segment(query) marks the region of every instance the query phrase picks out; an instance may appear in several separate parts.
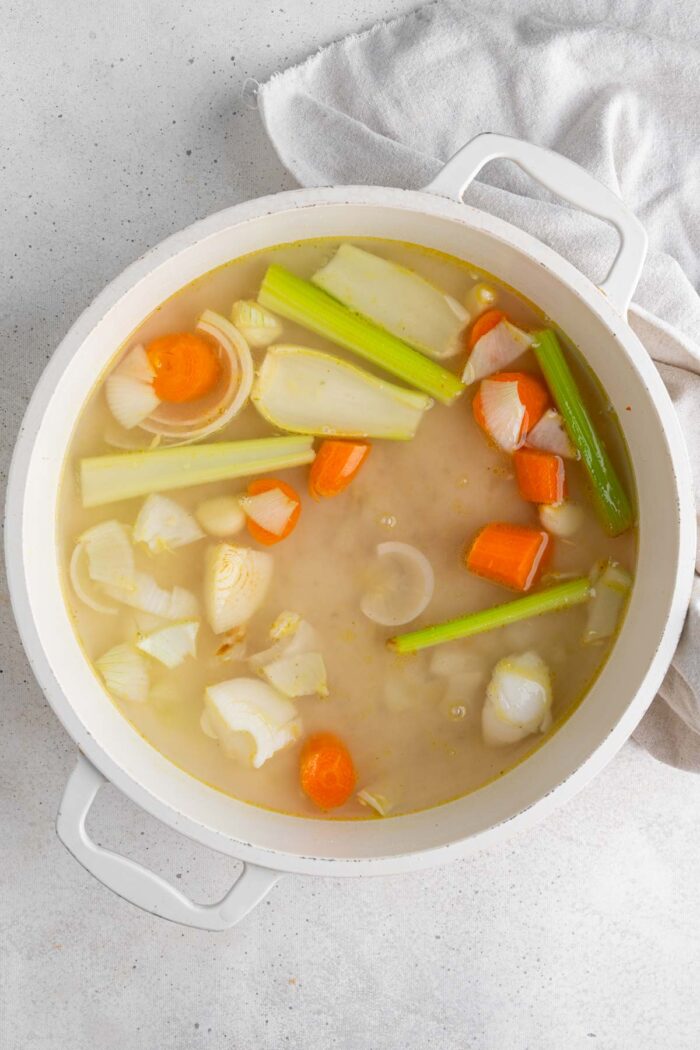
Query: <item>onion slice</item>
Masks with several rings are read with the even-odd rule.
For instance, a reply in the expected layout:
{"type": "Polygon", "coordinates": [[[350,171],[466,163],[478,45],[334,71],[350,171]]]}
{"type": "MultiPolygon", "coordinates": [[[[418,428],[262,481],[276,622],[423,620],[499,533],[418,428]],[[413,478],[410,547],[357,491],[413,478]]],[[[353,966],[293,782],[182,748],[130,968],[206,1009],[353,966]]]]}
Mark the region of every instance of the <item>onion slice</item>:
{"type": "Polygon", "coordinates": [[[550,674],[546,664],[535,651],[507,656],[496,664],[486,694],[486,698],[482,712],[482,730],[484,741],[489,747],[501,747],[515,743],[536,732],[545,732],[551,724],[551,712],[552,696],[550,674]]]}
{"type": "Polygon", "coordinates": [[[422,552],[409,544],[391,541],[377,545],[376,552],[379,558],[378,571],[374,583],[361,599],[361,610],[367,618],[383,626],[398,626],[410,622],[422,613],[432,598],[434,587],[434,575],[431,564],[422,552]]]}
{"type": "Polygon", "coordinates": [[[532,337],[506,320],[502,321],[478,340],[471,353],[464,370],[462,381],[468,385],[495,373],[504,370],[525,352],[532,345],[532,337]]]}
{"type": "Polygon", "coordinates": [[[526,444],[531,447],[559,455],[565,458],[580,458],[569,437],[560,414],[555,409],[547,409],[536,425],[528,432],[526,444]]]}
{"type": "Polygon", "coordinates": [[[95,664],[101,675],[110,694],[119,699],[136,703],[144,703],[148,698],[150,684],[147,664],[143,656],[132,647],[125,644],[119,644],[109,650],[96,660],[95,664]]]}
{"type": "Polygon", "coordinates": [[[190,513],[172,498],[157,494],[151,494],[146,499],[139,511],[133,529],[134,540],[144,544],[155,554],[184,546],[203,538],[204,533],[190,513]]]}
{"type": "Polygon", "coordinates": [[[266,531],[276,536],[282,536],[292,516],[299,505],[298,501],[291,498],[279,488],[273,488],[255,495],[244,495],[239,498],[239,504],[246,516],[266,531]]]}
{"type": "Polygon", "coordinates": [[[506,452],[513,453],[522,443],[521,435],[526,409],[519,396],[517,381],[500,382],[486,379],[480,384],[481,404],[486,428],[497,445],[506,452]]]}
{"type": "Polygon", "coordinates": [[[125,430],[129,430],[140,424],[158,408],[160,401],[153,388],[154,373],[143,345],[139,344],[128,351],[107,378],[105,385],[105,395],[110,411],[115,419],[125,430]]]}
{"type": "Polygon", "coordinates": [[[73,551],[69,566],[69,577],[74,591],[78,598],[87,606],[97,612],[113,615],[117,615],[118,609],[101,602],[90,594],[80,577],[81,556],[85,555],[85,545],[79,541],[73,551]]]}
{"type": "Polygon", "coordinates": [[[216,737],[225,754],[245,765],[258,769],[278,751],[296,741],[301,734],[301,725],[297,717],[297,709],[291,701],[277,693],[270,685],[257,679],[236,678],[210,686],[205,693],[205,721],[201,724],[205,733],[216,737]]]}
{"type": "Polygon", "coordinates": [[[160,587],[152,576],[142,572],[136,572],[134,590],[127,590],[105,585],[105,592],[114,599],[132,608],[169,620],[183,620],[196,617],[199,610],[198,602],[194,594],[184,588],[176,585],[171,592],[160,587]]]}
{"type": "Polygon", "coordinates": [[[258,609],[265,598],[271,581],[274,562],[270,554],[249,548],[220,543],[207,551],[205,562],[205,601],[208,620],[215,634],[220,634],[246,623],[258,609]]]}

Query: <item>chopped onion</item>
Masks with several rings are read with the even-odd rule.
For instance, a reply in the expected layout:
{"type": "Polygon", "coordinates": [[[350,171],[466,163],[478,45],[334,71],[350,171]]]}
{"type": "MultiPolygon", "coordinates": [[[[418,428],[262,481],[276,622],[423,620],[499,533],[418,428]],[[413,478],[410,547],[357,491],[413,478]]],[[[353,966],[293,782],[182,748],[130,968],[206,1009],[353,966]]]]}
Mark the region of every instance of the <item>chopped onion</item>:
{"type": "Polygon", "coordinates": [[[215,734],[224,753],[245,765],[260,768],[273,754],[297,740],[302,730],[295,706],[266,683],[258,679],[236,678],[210,686],[205,693],[205,710],[209,730],[215,734]]]}
{"type": "Polygon", "coordinates": [[[217,634],[223,633],[248,621],[264,601],[272,578],[273,558],[267,553],[248,548],[221,543],[208,549],[205,562],[205,599],[207,614],[211,628],[217,634]]]}
{"type": "Polygon", "coordinates": [[[135,586],[135,567],[133,551],[128,528],[113,519],[98,524],[90,528],[79,537],[79,542],[84,548],[87,556],[89,577],[96,583],[106,584],[128,590],[133,590],[135,586]]]}
{"type": "Polygon", "coordinates": [[[277,616],[275,620],[270,627],[269,634],[271,638],[278,640],[292,636],[297,632],[302,622],[301,616],[297,613],[285,610],[277,616]]]}
{"type": "Polygon", "coordinates": [[[524,353],[532,345],[532,337],[506,320],[502,321],[479,339],[473,349],[463,372],[462,381],[468,385],[495,373],[503,370],[524,353]]]}
{"type": "Polygon", "coordinates": [[[546,664],[535,651],[507,656],[496,664],[486,694],[486,698],[482,712],[482,730],[484,741],[489,747],[500,747],[515,743],[538,731],[545,732],[551,724],[551,707],[552,699],[550,674],[546,664]]]}
{"type": "Polygon", "coordinates": [[[417,548],[405,543],[390,541],[378,545],[375,552],[380,557],[376,582],[363,596],[360,603],[362,612],[373,622],[386,626],[396,626],[410,622],[422,613],[432,598],[434,587],[434,575],[430,562],[417,548]]]}
{"type": "Polygon", "coordinates": [[[171,550],[187,545],[202,538],[204,534],[191,514],[173,499],[159,494],[152,494],[147,497],[138,514],[133,530],[134,541],[143,543],[154,553],[171,550]]]}
{"type": "Polygon", "coordinates": [[[254,300],[239,300],[233,304],[231,316],[231,320],[247,341],[253,348],[265,348],[280,339],[283,329],[281,321],[273,314],[254,300]]]}
{"type": "Polygon", "coordinates": [[[245,524],[245,515],[240,505],[239,498],[232,496],[220,496],[205,501],[196,508],[195,517],[203,529],[209,534],[218,538],[225,538],[241,531],[245,524]]]}
{"type": "Polygon", "coordinates": [[[547,409],[536,425],[528,433],[526,442],[528,446],[559,455],[566,458],[580,458],[566,431],[562,417],[555,409],[547,409]]]}
{"type": "Polygon", "coordinates": [[[301,654],[284,656],[263,665],[262,674],[271,685],[284,695],[291,698],[316,694],[321,697],[328,697],[327,675],[324,660],[320,653],[310,652],[301,654]]]}
{"type": "Polygon", "coordinates": [[[176,585],[171,592],[160,587],[152,576],[142,572],[135,572],[135,588],[130,591],[105,585],[105,590],[108,595],[123,604],[168,620],[178,620],[196,617],[198,610],[197,598],[189,591],[176,585]]]}
{"type": "Polygon", "coordinates": [[[541,505],[537,508],[542,527],[552,534],[563,538],[570,537],[580,530],[584,522],[584,513],[581,507],[573,502],[565,501],[557,504],[541,505]]]}
{"type": "Polygon", "coordinates": [[[148,698],[150,684],[147,664],[145,660],[133,647],[120,643],[109,650],[96,660],[96,666],[103,678],[108,691],[116,698],[130,702],[144,703],[148,698]]]}
{"type": "Polygon", "coordinates": [[[357,793],[357,799],[361,804],[372,808],[380,816],[384,817],[388,815],[395,806],[394,800],[384,793],[387,789],[383,783],[378,784],[373,784],[368,787],[364,788],[357,793]]]}
{"type": "Polygon", "coordinates": [[[275,640],[274,644],[267,649],[254,654],[249,657],[249,662],[252,667],[259,671],[266,665],[283,657],[293,656],[318,650],[319,640],[317,633],[311,625],[296,614],[285,612],[276,619],[270,630],[270,636],[275,640]]]}
{"type": "Polygon", "coordinates": [[[113,416],[125,430],[129,430],[143,422],[159,405],[160,401],[154,391],[153,384],[154,373],[143,346],[139,344],[127,352],[108,377],[105,383],[105,394],[108,406],[113,416]]]}
{"type": "Polygon", "coordinates": [[[196,656],[196,640],[199,627],[199,621],[187,621],[166,626],[142,638],[137,644],[137,648],[156,659],[169,668],[174,668],[180,665],[187,656],[196,656]]]}
{"type": "Polygon", "coordinates": [[[80,564],[87,559],[81,558],[85,553],[85,545],[79,541],[73,551],[69,567],[69,576],[73,589],[77,596],[83,603],[96,612],[114,615],[119,611],[114,607],[107,605],[90,594],[85,583],[80,578],[80,564]]]}
{"type": "Polygon", "coordinates": [[[231,662],[242,661],[245,659],[247,647],[247,629],[246,625],[241,625],[225,633],[219,646],[216,651],[216,657],[223,662],[231,662]]]}
{"type": "Polygon", "coordinates": [[[493,308],[497,298],[497,291],[494,286],[481,282],[473,285],[468,291],[464,300],[466,308],[473,319],[477,317],[487,309],[493,308]]]}
{"type": "Polygon", "coordinates": [[[291,498],[279,488],[274,488],[256,495],[240,497],[239,504],[245,515],[266,531],[280,537],[284,532],[292,515],[299,505],[298,501],[291,498]]]}
{"type": "Polygon", "coordinates": [[[521,434],[526,409],[519,396],[517,381],[500,382],[486,379],[482,381],[480,388],[481,404],[486,428],[493,439],[500,448],[509,453],[513,453],[522,443],[521,434]]]}
{"type": "Polygon", "coordinates": [[[605,640],[611,637],[617,629],[621,614],[632,585],[632,577],[622,566],[613,561],[609,561],[602,567],[598,566],[593,575],[594,593],[588,607],[588,618],[583,637],[584,644],[590,644],[605,640]]]}

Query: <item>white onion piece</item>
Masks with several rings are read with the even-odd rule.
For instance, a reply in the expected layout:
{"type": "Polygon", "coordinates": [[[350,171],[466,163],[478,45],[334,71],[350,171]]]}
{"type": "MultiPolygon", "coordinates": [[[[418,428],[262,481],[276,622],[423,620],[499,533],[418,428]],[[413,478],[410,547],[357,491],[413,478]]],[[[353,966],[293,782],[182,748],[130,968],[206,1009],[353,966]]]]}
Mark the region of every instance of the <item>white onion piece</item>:
{"type": "Polygon", "coordinates": [[[496,664],[486,694],[486,698],[482,712],[482,730],[484,741],[488,746],[495,747],[507,746],[517,742],[538,731],[545,732],[551,724],[551,708],[552,698],[550,674],[546,665],[535,651],[507,656],[496,664]]]}
{"type": "Polygon", "coordinates": [[[261,605],[265,598],[272,578],[273,560],[270,554],[249,548],[222,544],[211,547],[207,552],[205,562],[205,601],[208,620],[214,633],[220,634],[247,622],[261,605]]]}
{"type": "Polygon", "coordinates": [[[502,321],[479,339],[471,352],[463,373],[462,380],[466,385],[505,369],[524,353],[532,345],[532,337],[506,320],[502,321]]]}
{"type": "Polygon", "coordinates": [[[80,578],[80,566],[82,557],[85,553],[85,546],[79,541],[72,552],[69,568],[69,577],[74,591],[78,598],[87,606],[97,612],[114,615],[119,611],[114,607],[105,604],[90,594],[86,586],[80,578]]]}
{"type": "Polygon", "coordinates": [[[277,693],[270,685],[257,679],[237,678],[210,686],[205,693],[205,709],[208,729],[215,734],[224,753],[245,765],[260,768],[273,754],[297,740],[301,732],[301,725],[297,717],[297,710],[291,701],[277,693]]]}
{"type": "Polygon", "coordinates": [[[588,606],[587,622],[583,637],[584,644],[591,644],[608,639],[615,633],[632,584],[632,576],[617,562],[607,561],[601,571],[599,566],[597,575],[593,576],[594,592],[588,606]]]}
{"type": "Polygon", "coordinates": [[[560,414],[555,409],[547,409],[538,422],[527,435],[527,445],[534,448],[556,454],[566,458],[578,458],[578,454],[569,437],[560,414]]]}
{"type": "Polygon", "coordinates": [[[191,514],[173,499],[159,494],[150,494],[140,509],[133,528],[133,537],[136,542],[144,543],[152,553],[173,550],[201,539],[205,535],[191,514]]]}
{"type": "Polygon", "coordinates": [[[422,613],[432,598],[434,587],[434,574],[430,562],[417,548],[405,543],[391,541],[377,545],[376,552],[379,558],[379,569],[376,583],[363,596],[360,604],[362,612],[373,622],[386,626],[398,626],[410,622],[422,613]]]}
{"type": "Polygon", "coordinates": [[[357,798],[360,803],[373,809],[379,816],[384,817],[388,815],[395,806],[395,802],[393,798],[386,794],[387,788],[383,783],[378,784],[373,784],[357,792],[357,798]]]}
{"type": "Polygon", "coordinates": [[[180,665],[188,656],[196,656],[196,639],[200,624],[196,621],[189,621],[166,626],[142,638],[137,644],[137,648],[171,669],[180,665]]]}
{"type": "Polygon", "coordinates": [[[89,576],[95,583],[104,584],[132,591],[135,586],[135,561],[128,528],[117,521],[110,520],[98,524],[85,531],[79,538],[79,542],[84,546],[87,557],[89,576]]]}
{"type": "Polygon", "coordinates": [[[218,538],[225,538],[236,534],[244,528],[246,517],[240,505],[239,498],[232,496],[223,496],[210,499],[198,505],[195,511],[195,516],[200,525],[207,533],[218,538]]]}
{"type": "Polygon", "coordinates": [[[501,382],[487,379],[482,381],[480,388],[481,404],[486,428],[497,445],[506,452],[512,453],[522,444],[521,433],[526,411],[525,406],[520,399],[517,381],[501,382]]]}
{"type": "Polygon", "coordinates": [[[327,675],[324,660],[319,652],[284,656],[265,664],[262,669],[262,674],[269,683],[282,694],[291,698],[314,695],[321,697],[328,697],[327,675]]]}
{"type": "Polygon", "coordinates": [[[282,322],[273,314],[254,300],[239,300],[232,305],[231,320],[247,341],[253,348],[265,348],[279,340],[283,332],[282,322]]]}
{"type": "Polygon", "coordinates": [[[140,424],[157,409],[160,402],[153,388],[153,372],[143,345],[137,345],[127,352],[108,377],[105,383],[105,394],[108,406],[113,416],[124,429],[129,430],[140,424]]]}
{"type": "Polygon", "coordinates": [[[240,496],[239,504],[245,515],[266,531],[273,535],[280,536],[284,533],[290,519],[299,505],[298,501],[291,498],[279,488],[275,488],[253,495],[240,496]]]}
{"type": "Polygon", "coordinates": [[[541,524],[549,532],[559,537],[564,538],[570,537],[580,530],[584,522],[584,512],[578,504],[566,501],[557,504],[541,505],[537,508],[541,524]]]}
{"type": "Polygon", "coordinates": [[[119,699],[131,702],[142,703],[148,699],[150,681],[146,661],[132,646],[121,644],[112,648],[95,661],[96,665],[110,694],[119,699]]]}
{"type": "Polygon", "coordinates": [[[270,636],[275,639],[274,644],[267,649],[253,654],[249,658],[249,662],[252,667],[259,671],[267,664],[282,657],[287,657],[315,651],[319,649],[319,640],[317,632],[309,623],[293,613],[284,613],[279,616],[270,629],[270,636]]]}
{"type": "Polygon", "coordinates": [[[105,585],[105,592],[111,597],[125,605],[168,620],[178,620],[194,618],[198,612],[198,603],[196,597],[189,591],[176,585],[171,592],[160,587],[152,576],[142,572],[136,572],[134,590],[125,590],[105,585]]]}

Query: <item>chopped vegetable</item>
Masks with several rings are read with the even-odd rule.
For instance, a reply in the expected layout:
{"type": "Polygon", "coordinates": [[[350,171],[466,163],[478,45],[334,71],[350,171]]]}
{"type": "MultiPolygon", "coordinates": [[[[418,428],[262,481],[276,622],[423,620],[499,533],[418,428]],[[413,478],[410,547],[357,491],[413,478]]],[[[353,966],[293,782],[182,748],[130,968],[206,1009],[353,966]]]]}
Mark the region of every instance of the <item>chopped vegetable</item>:
{"type": "Polygon", "coordinates": [[[307,328],[349,350],[357,353],[379,367],[442,402],[449,404],[462,392],[463,385],[455,375],[374,324],[353,313],[322,290],[277,265],[271,265],[266,272],[258,298],[260,303],[274,312],[307,328]]]}
{"type": "Polygon", "coordinates": [[[309,475],[309,492],[314,499],[335,497],[343,491],[356,476],[369,454],[371,447],[368,443],[336,440],[328,440],[321,442],[309,475]]]}
{"type": "Polygon", "coordinates": [[[258,679],[237,678],[209,686],[205,693],[206,732],[217,739],[224,753],[242,764],[258,769],[277,752],[298,739],[301,729],[295,706],[266,683],[258,679]]]}
{"type": "Polygon", "coordinates": [[[231,316],[231,320],[247,341],[250,346],[257,348],[265,348],[280,339],[283,329],[280,320],[254,300],[239,300],[233,304],[231,316]]]}
{"type": "Polygon", "coordinates": [[[182,620],[196,617],[199,610],[197,599],[191,592],[177,585],[170,591],[161,588],[150,575],[136,571],[133,589],[124,589],[105,585],[104,590],[112,598],[132,608],[169,620],[182,620]]]}
{"type": "Polygon", "coordinates": [[[494,305],[497,299],[497,291],[495,287],[484,282],[479,282],[471,286],[467,292],[464,300],[465,306],[471,317],[477,317],[487,310],[490,310],[494,305]]]}
{"type": "Polygon", "coordinates": [[[127,590],[134,590],[136,573],[134,555],[128,528],[113,519],[91,527],[79,537],[78,544],[84,548],[87,557],[89,578],[94,582],[109,585],[127,590]]]}
{"type": "Polygon", "coordinates": [[[73,550],[69,566],[69,578],[76,595],[85,605],[97,612],[111,615],[115,615],[119,611],[114,607],[106,604],[90,593],[90,585],[87,580],[81,579],[81,567],[84,563],[85,546],[79,542],[73,550]]]}
{"type": "Polygon", "coordinates": [[[561,456],[536,449],[521,448],[515,451],[513,460],[519,493],[524,500],[539,504],[559,504],[566,498],[566,474],[563,460],[561,456]]]}
{"type": "Polygon", "coordinates": [[[349,799],[355,787],[356,775],[351,755],[343,742],[331,733],[316,733],[307,739],[302,750],[300,765],[300,782],[302,790],[319,808],[327,810],[339,807],[349,799]]]}
{"type": "Polygon", "coordinates": [[[312,276],[311,281],[356,313],[361,315],[422,353],[439,360],[453,356],[462,350],[462,337],[470,316],[461,304],[416,273],[402,266],[350,244],[342,244],[329,262],[312,276]]]}
{"type": "Polygon", "coordinates": [[[277,616],[271,625],[269,632],[270,637],[275,640],[279,640],[292,637],[297,633],[302,623],[301,616],[297,613],[285,610],[277,616]]]}
{"type": "Polygon", "coordinates": [[[133,537],[136,542],[144,543],[152,553],[173,550],[201,539],[204,534],[191,514],[173,499],[157,494],[152,494],[147,497],[138,514],[133,529],[133,537]]]}
{"type": "Polygon", "coordinates": [[[246,496],[240,497],[240,505],[247,517],[247,527],[251,536],[261,544],[272,545],[288,537],[296,526],[301,512],[301,501],[295,489],[283,481],[276,479],[269,478],[255,480],[249,484],[246,496]]]}
{"type": "Polygon", "coordinates": [[[611,535],[617,535],[632,527],[634,516],[630,502],[606,449],[596,430],[556,336],[550,329],[535,333],[533,348],[552,395],[562,416],[570,438],[579,452],[591,480],[599,516],[607,532],[611,535]]]}
{"type": "Polygon", "coordinates": [[[144,637],[137,642],[137,648],[171,669],[180,665],[187,656],[196,656],[196,640],[199,628],[199,621],[187,621],[166,626],[144,637]]]}
{"type": "Polygon", "coordinates": [[[222,543],[208,548],[205,558],[205,602],[208,620],[214,633],[221,634],[247,622],[261,605],[265,598],[272,578],[273,560],[269,554],[248,548],[222,543]]]}
{"type": "Polygon", "coordinates": [[[473,402],[473,411],[476,422],[504,451],[511,453],[523,443],[528,432],[541,418],[549,401],[548,393],[542,384],[533,376],[527,373],[502,372],[482,381],[473,402]]]}
{"type": "Polygon", "coordinates": [[[632,585],[632,577],[621,565],[613,561],[609,561],[592,576],[593,596],[588,608],[588,617],[583,639],[584,644],[590,644],[605,640],[615,634],[632,585]]]}
{"type": "Polygon", "coordinates": [[[507,321],[499,311],[489,311],[477,320],[471,333],[477,337],[473,346],[462,377],[463,382],[468,385],[499,372],[516,361],[530,347],[532,339],[529,335],[507,321]]]}
{"type": "Polygon", "coordinates": [[[351,437],[374,437],[405,440],[413,437],[430,400],[424,395],[392,384],[333,356],[303,347],[280,345],[268,350],[254,387],[252,399],[259,412],[271,423],[279,428],[302,433],[351,437]]]}
{"type": "Polygon", "coordinates": [[[320,653],[311,652],[293,655],[288,655],[264,664],[261,670],[266,680],[281,693],[291,698],[316,694],[320,697],[328,697],[327,675],[325,663],[320,653]]]}
{"type": "Polygon", "coordinates": [[[565,501],[557,504],[539,506],[538,511],[541,524],[549,532],[556,536],[564,538],[570,537],[580,530],[584,522],[584,514],[582,508],[577,504],[569,501],[565,501]]]}
{"type": "Polygon", "coordinates": [[[210,340],[201,335],[187,332],[166,334],[152,341],[146,348],[148,360],[154,373],[153,388],[158,399],[170,403],[181,403],[196,400],[211,392],[219,381],[221,370],[215,347],[210,340]]]}
{"type": "Polygon", "coordinates": [[[222,496],[207,500],[197,506],[195,513],[195,517],[203,529],[212,536],[219,538],[224,538],[234,535],[242,530],[245,526],[246,517],[240,505],[239,498],[232,496],[222,496]]]}
{"type": "Polygon", "coordinates": [[[247,645],[247,625],[239,625],[238,627],[233,628],[222,636],[222,640],[216,651],[216,657],[223,662],[243,661],[246,657],[247,645]]]}
{"type": "Polygon", "coordinates": [[[360,605],[362,612],[369,619],[384,626],[397,626],[410,622],[423,612],[432,598],[434,587],[434,576],[431,564],[422,552],[413,546],[405,543],[391,541],[377,545],[378,561],[375,578],[370,589],[363,595],[360,605]]]}
{"type": "Polygon", "coordinates": [[[458,639],[465,638],[499,628],[552,611],[562,610],[587,601],[592,593],[592,585],[587,577],[575,579],[519,599],[419,630],[391,638],[387,644],[393,650],[402,653],[408,653],[458,639]]]}
{"type": "Polygon", "coordinates": [[[470,330],[467,346],[470,351],[473,350],[478,341],[492,330],[504,320],[505,316],[502,311],[495,309],[491,309],[481,314],[473,324],[470,330]]]}
{"type": "Polygon", "coordinates": [[[383,782],[374,783],[357,792],[357,798],[360,803],[373,809],[379,816],[384,817],[388,815],[396,805],[395,799],[391,798],[386,792],[388,791],[387,785],[383,782]]]}
{"type": "Polygon", "coordinates": [[[150,681],[146,661],[133,647],[125,644],[119,644],[110,649],[94,662],[103,678],[106,686],[111,695],[121,700],[137,703],[144,703],[148,698],[150,681]]]}
{"type": "Polygon", "coordinates": [[[539,421],[529,432],[527,436],[527,446],[556,454],[566,458],[578,458],[578,454],[570,440],[565,428],[561,415],[555,409],[547,409],[539,421]]]}
{"type": "Polygon", "coordinates": [[[268,664],[283,657],[287,657],[316,651],[319,647],[319,639],[316,631],[309,623],[294,613],[285,612],[280,615],[271,626],[270,637],[274,640],[274,644],[267,649],[254,654],[249,657],[249,662],[252,667],[259,671],[268,664]]]}
{"type": "Polygon", "coordinates": [[[552,698],[550,674],[546,664],[535,651],[511,655],[497,662],[487,690],[482,716],[482,730],[485,744],[492,747],[502,747],[515,743],[536,732],[545,732],[551,724],[551,708],[552,698]]]}
{"type": "Polygon", "coordinates": [[[473,573],[512,589],[524,591],[529,590],[538,580],[551,554],[552,544],[546,531],[525,526],[497,522],[488,524],[477,533],[466,556],[466,567],[473,573]]]}
{"type": "Polygon", "coordinates": [[[128,351],[105,381],[105,394],[108,406],[115,420],[127,431],[138,425],[158,407],[160,400],[154,390],[153,383],[154,373],[149,361],[144,347],[139,344],[128,351]]]}
{"type": "Polygon", "coordinates": [[[90,507],[143,495],[261,473],[311,463],[314,458],[311,439],[303,436],[273,437],[180,448],[162,448],[156,450],[83,458],[80,465],[83,506],[90,507]]]}

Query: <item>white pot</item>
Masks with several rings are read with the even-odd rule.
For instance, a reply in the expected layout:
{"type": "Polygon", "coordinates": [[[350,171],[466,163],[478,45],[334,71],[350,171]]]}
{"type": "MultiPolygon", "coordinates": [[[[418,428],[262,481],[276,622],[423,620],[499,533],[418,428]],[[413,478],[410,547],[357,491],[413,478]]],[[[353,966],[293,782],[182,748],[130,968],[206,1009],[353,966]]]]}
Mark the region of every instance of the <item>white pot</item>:
{"type": "Polygon", "coordinates": [[[77,859],[117,893],[148,910],[174,920],[215,930],[233,925],[264,895],[282,871],[341,876],[404,872],[447,861],[531,825],[579,790],[616,752],[635,727],[658,688],[675,649],[689,597],[696,542],[689,459],[672,405],[652,362],[624,318],[647,250],[645,232],[619,199],[570,161],[543,149],[501,136],[483,134],[463,148],[425,191],[413,192],[377,187],[344,187],[292,191],[230,208],[176,234],[129,267],[85,311],[56,350],[38,385],[23,422],[11,469],[6,524],[8,574],[16,618],[33,670],[51,705],[83,753],[59,810],[58,833],[77,859]],[[116,349],[153,309],[190,281],[237,256],[283,242],[322,236],[358,237],[367,235],[415,242],[463,258],[503,279],[537,304],[582,348],[605,388],[622,424],[636,478],[640,518],[638,566],[628,614],[612,655],[588,696],[561,729],[530,758],[504,777],[462,799],[420,813],[373,821],[322,821],[285,816],[236,801],[190,777],[152,748],[110,702],[80,650],[61,595],[55,529],[55,512],[61,468],[77,414],[116,349]],[[616,225],[622,246],[602,288],[597,288],[573,266],[532,237],[502,221],[460,203],[461,194],[485,162],[507,156],[562,197],[616,225]],[[151,814],[199,842],[245,861],[244,873],[222,902],[197,905],[147,869],[93,844],[85,831],[85,816],[105,777],[151,814]]]}

